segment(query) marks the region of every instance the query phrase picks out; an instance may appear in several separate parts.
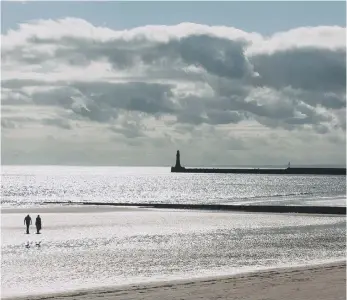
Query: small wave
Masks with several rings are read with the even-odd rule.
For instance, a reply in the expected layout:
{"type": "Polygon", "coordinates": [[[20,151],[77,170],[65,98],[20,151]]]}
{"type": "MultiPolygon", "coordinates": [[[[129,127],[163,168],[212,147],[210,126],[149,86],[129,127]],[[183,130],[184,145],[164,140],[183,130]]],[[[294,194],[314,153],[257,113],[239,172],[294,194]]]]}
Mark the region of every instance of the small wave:
{"type": "Polygon", "coordinates": [[[264,198],[268,199],[269,198],[282,197],[295,196],[310,195],[314,195],[314,193],[312,192],[300,192],[296,193],[280,194],[265,195],[259,196],[253,196],[238,198],[233,198],[229,200],[236,200],[234,199],[241,200],[260,199],[264,199],[264,198]]]}

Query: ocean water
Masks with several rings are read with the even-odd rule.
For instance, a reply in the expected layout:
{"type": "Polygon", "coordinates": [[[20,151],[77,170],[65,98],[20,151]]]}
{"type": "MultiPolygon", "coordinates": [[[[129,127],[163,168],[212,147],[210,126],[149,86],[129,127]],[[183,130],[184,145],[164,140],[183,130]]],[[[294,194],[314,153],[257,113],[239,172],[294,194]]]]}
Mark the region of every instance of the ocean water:
{"type": "Polygon", "coordinates": [[[74,167],[44,166],[40,167],[20,166],[2,166],[1,199],[2,206],[16,207],[41,204],[45,202],[64,201],[78,202],[83,201],[138,203],[215,203],[221,204],[314,205],[346,206],[346,176],[288,175],[224,174],[188,174],[170,173],[170,168],[106,167],[74,167]]]}
{"type": "Polygon", "coordinates": [[[302,205],[345,205],[345,176],[283,176],[204,174],[170,174],[168,168],[102,168],[72,167],[6,167],[2,167],[1,262],[1,287],[2,297],[59,292],[70,290],[147,282],[231,274],[275,267],[312,264],[345,259],[346,243],[346,216],[290,214],[279,214],[141,209],[73,205],[77,201],[120,202],[220,203],[236,203],[302,205]],[[40,213],[43,224],[42,234],[36,235],[32,226],[30,235],[25,234],[23,219],[28,212],[33,218],[40,213]],[[69,205],[42,204],[46,201],[72,201],[69,205]]]}

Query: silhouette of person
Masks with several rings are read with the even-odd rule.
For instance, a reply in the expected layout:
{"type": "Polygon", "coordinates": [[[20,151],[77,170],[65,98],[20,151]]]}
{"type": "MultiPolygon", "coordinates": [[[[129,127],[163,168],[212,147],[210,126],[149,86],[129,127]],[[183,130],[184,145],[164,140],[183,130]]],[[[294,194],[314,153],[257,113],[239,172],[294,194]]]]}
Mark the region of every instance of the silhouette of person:
{"type": "Polygon", "coordinates": [[[24,223],[26,226],[26,233],[29,234],[29,226],[32,225],[32,220],[29,214],[24,218],[24,223]]]}
{"type": "Polygon", "coordinates": [[[36,224],[37,234],[39,234],[42,226],[41,219],[39,215],[38,215],[36,219],[35,226],[36,224]]]}

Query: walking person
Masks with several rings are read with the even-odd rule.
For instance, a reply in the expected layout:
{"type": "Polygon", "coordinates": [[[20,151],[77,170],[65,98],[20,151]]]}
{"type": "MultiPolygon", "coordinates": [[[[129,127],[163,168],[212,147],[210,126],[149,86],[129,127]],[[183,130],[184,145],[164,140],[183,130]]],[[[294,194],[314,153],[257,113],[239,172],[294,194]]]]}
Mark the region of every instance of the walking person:
{"type": "Polygon", "coordinates": [[[32,220],[29,214],[24,218],[24,223],[26,226],[26,233],[29,234],[29,226],[32,225],[32,220]]]}
{"type": "Polygon", "coordinates": [[[35,226],[36,224],[37,234],[40,234],[40,232],[42,225],[40,215],[38,215],[36,219],[35,226]]]}

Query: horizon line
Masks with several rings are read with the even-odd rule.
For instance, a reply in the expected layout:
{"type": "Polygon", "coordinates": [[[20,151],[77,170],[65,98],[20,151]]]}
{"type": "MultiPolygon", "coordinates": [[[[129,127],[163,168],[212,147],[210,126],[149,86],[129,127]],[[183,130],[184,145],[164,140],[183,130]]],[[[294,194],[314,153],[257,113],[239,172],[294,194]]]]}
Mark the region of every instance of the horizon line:
{"type": "MultiPolygon", "coordinates": [[[[171,168],[173,165],[128,165],[104,164],[22,164],[14,164],[8,163],[0,165],[1,167],[6,166],[14,166],[21,167],[19,166],[31,167],[29,166],[36,167],[47,167],[51,166],[68,167],[142,167],[171,168]]],[[[288,162],[287,164],[232,164],[234,165],[226,164],[204,165],[199,164],[185,165],[186,168],[195,168],[199,167],[204,168],[227,167],[231,168],[236,167],[276,167],[280,168],[288,166],[288,162]]],[[[324,167],[322,166],[339,167],[346,167],[346,164],[331,164],[327,163],[321,164],[292,164],[291,162],[291,167],[301,167],[305,166],[309,167],[318,166],[324,167]]]]}

